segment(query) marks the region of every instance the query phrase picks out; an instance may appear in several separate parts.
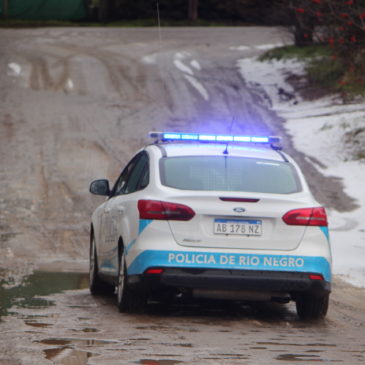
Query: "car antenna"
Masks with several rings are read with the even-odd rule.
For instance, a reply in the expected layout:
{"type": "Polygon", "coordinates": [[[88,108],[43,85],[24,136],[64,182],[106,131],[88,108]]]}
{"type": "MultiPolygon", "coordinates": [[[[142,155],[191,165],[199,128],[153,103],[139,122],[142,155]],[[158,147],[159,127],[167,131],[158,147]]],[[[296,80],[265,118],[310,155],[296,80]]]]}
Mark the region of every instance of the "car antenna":
{"type": "MultiPolygon", "coordinates": [[[[235,116],[233,116],[232,119],[230,127],[230,135],[232,135],[233,127],[235,120],[235,116]]],[[[225,148],[225,150],[223,152],[224,155],[228,155],[229,154],[228,151],[228,141],[225,148]]]]}
{"type": "Polygon", "coordinates": [[[158,26],[158,31],[159,41],[159,45],[160,51],[162,47],[161,48],[162,43],[161,30],[160,13],[159,5],[159,1],[157,0],[156,1],[157,16],[158,26]]]}

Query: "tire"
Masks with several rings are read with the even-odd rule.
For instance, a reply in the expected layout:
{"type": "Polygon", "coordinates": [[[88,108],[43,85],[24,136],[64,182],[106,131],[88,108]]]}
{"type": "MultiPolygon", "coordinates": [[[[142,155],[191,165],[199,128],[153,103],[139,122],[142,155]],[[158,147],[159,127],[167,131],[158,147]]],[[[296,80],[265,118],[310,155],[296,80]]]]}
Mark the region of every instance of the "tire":
{"type": "Polygon", "coordinates": [[[118,283],[117,288],[117,305],[120,312],[131,313],[140,313],[144,311],[146,305],[147,299],[143,294],[137,293],[131,290],[127,282],[127,274],[125,256],[123,251],[120,256],[119,263],[118,283]]]}
{"type": "Polygon", "coordinates": [[[92,295],[112,294],[115,290],[115,287],[109,284],[102,281],[98,276],[98,264],[97,255],[94,236],[92,234],[90,242],[89,270],[89,289],[92,295]]]}
{"type": "Polygon", "coordinates": [[[297,313],[300,319],[305,320],[317,320],[325,318],[328,310],[329,302],[329,293],[322,296],[316,296],[308,294],[303,294],[298,297],[296,301],[296,305],[297,313]]]}

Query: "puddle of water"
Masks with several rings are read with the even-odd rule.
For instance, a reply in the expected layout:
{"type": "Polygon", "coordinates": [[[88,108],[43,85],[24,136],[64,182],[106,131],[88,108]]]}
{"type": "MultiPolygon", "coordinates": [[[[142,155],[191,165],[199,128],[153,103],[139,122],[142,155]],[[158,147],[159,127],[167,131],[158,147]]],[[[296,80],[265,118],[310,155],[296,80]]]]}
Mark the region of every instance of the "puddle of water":
{"type": "Polygon", "coordinates": [[[242,360],[249,359],[249,357],[245,355],[239,354],[233,354],[217,353],[216,355],[220,356],[219,357],[219,359],[223,359],[227,360],[232,359],[230,360],[237,359],[242,360]]]}
{"type": "Polygon", "coordinates": [[[175,345],[178,346],[187,348],[191,348],[194,346],[190,343],[180,343],[175,345]]]}
{"type": "Polygon", "coordinates": [[[81,332],[88,333],[96,333],[100,332],[100,330],[95,328],[85,327],[87,328],[79,329],[72,329],[73,332],[77,333],[81,332]]]}
{"type": "Polygon", "coordinates": [[[45,355],[46,359],[51,360],[53,364],[66,365],[85,365],[88,363],[88,359],[93,356],[98,356],[98,354],[84,350],[79,349],[76,347],[87,347],[87,348],[100,346],[104,346],[106,344],[117,343],[120,341],[113,341],[88,339],[66,338],[49,338],[38,341],[35,341],[35,343],[39,343],[48,346],[53,346],[43,350],[45,355]]]}
{"type": "Polygon", "coordinates": [[[281,354],[275,359],[283,361],[289,361],[294,362],[292,361],[299,362],[297,361],[314,362],[312,361],[318,362],[323,361],[318,355],[314,355],[296,354],[281,354]]]}
{"type": "Polygon", "coordinates": [[[82,329],[83,332],[88,333],[93,333],[100,332],[98,329],[94,328],[86,328],[82,329]]]}
{"type": "Polygon", "coordinates": [[[69,338],[47,338],[49,339],[44,339],[39,341],[35,341],[36,343],[40,343],[46,345],[60,346],[60,347],[64,346],[75,345],[81,345],[89,347],[98,346],[102,346],[108,344],[112,344],[119,343],[119,341],[115,340],[116,341],[106,340],[85,339],[69,338]]]}
{"type": "Polygon", "coordinates": [[[86,365],[90,357],[95,355],[89,352],[78,350],[73,349],[66,346],[67,347],[60,347],[47,349],[43,351],[45,354],[46,359],[51,360],[54,364],[67,365],[71,364],[78,365],[86,365]]]}
{"type": "Polygon", "coordinates": [[[47,323],[38,322],[32,321],[25,321],[25,324],[32,327],[43,328],[47,328],[52,326],[51,324],[47,323]]]}
{"type": "Polygon", "coordinates": [[[318,342],[316,343],[295,343],[275,342],[258,342],[255,344],[259,345],[274,346],[288,346],[307,347],[337,347],[337,345],[335,344],[330,344],[318,342]]]}
{"type": "Polygon", "coordinates": [[[61,292],[65,290],[88,288],[88,274],[84,273],[62,273],[38,272],[34,272],[33,274],[26,278],[22,284],[14,287],[8,287],[8,283],[5,281],[0,281],[0,318],[8,314],[8,310],[11,306],[30,308],[38,308],[47,307],[53,305],[53,302],[40,298],[40,296],[46,296],[52,294],[61,292]]]}
{"type": "Polygon", "coordinates": [[[177,364],[182,363],[182,361],[174,360],[170,359],[158,360],[147,359],[143,359],[138,362],[136,362],[137,364],[150,365],[173,365],[177,364]]]}
{"type": "Polygon", "coordinates": [[[43,339],[45,340],[37,341],[38,342],[47,345],[53,345],[62,346],[69,345],[71,342],[71,340],[61,339],[43,339]]]}
{"type": "Polygon", "coordinates": [[[253,346],[254,347],[250,347],[250,349],[257,350],[266,350],[267,348],[267,347],[253,346]]]}

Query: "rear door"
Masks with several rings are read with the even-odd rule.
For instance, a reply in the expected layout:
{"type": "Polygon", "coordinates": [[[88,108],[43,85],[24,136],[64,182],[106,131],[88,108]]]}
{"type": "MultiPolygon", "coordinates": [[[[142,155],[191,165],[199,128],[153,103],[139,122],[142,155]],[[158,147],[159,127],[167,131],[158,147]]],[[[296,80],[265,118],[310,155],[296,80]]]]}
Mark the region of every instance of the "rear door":
{"type": "Polygon", "coordinates": [[[146,152],[142,152],[135,156],[123,171],[113,187],[111,197],[106,203],[104,209],[104,239],[100,254],[102,270],[113,275],[117,274],[118,266],[118,241],[121,236],[126,246],[138,232],[138,225],[139,221],[137,207],[136,192],[142,190],[147,186],[149,173],[148,157],[146,152]]]}

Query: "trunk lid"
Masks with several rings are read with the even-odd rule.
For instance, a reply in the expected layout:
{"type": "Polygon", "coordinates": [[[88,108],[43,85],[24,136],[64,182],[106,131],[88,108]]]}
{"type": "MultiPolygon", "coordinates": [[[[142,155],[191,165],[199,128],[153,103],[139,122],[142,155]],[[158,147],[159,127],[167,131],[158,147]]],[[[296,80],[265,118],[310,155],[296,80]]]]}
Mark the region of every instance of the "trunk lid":
{"type": "MultiPolygon", "coordinates": [[[[302,206],[297,198],[280,195],[266,194],[245,194],[244,198],[252,201],[230,201],[231,197],[226,201],[220,200],[228,195],[215,192],[214,195],[195,195],[180,197],[173,197],[167,200],[187,205],[195,211],[195,215],[190,221],[168,221],[175,240],[179,245],[190,247],[265,250],[293,250],[299,245],[307,226],[290,226],[283,222],[282,217],[289,210],[308,206],[303,202],[302,206]]],[[[243,198],[236,195],[237,200],[243,198]]]]}

